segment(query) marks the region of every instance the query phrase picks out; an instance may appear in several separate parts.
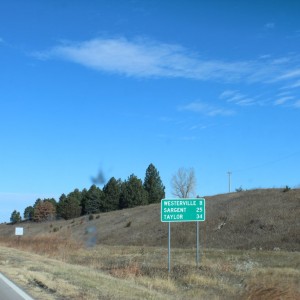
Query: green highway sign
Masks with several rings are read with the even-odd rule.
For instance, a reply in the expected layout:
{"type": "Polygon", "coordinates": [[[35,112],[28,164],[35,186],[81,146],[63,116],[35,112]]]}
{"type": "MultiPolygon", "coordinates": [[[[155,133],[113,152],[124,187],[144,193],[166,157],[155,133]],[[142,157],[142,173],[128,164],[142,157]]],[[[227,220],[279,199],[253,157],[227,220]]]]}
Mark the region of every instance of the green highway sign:
{"type": "Polygon", "coordinates": [[[182,222],[201,221],[205,221],[205,198],[183,198],[181,199],[161,199],[161,222],[182,222]]]}

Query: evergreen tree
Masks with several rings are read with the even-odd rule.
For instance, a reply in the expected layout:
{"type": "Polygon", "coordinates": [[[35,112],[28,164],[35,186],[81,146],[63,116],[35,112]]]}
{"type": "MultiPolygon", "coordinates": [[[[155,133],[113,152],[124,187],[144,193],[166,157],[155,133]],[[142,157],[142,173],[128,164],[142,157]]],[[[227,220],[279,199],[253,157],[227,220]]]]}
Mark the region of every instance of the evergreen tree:
{"type": "Polygon", "coordinates": [[[31,206],[29,206],[25,208],[24,213],[24,219],[30,220],[30,222],[33,218],[34,212],[34,208],[31,206]]]}
{"type": "Polygon", "coordinates": [[[43,201],[39,198],[35,201],[35,202],[33,206],[34,209],[40,202],[41,202],[43,201]]]}
{"type": "Polygon", "coordinates": [[[142,181],[133,174],[129,177],[127,181],[126,181],[122,184],[120,202],[120,208],[129,208],[137,206],[144,205],[148,203],[148,197],[147,193],[143,187],[142,181]]]}
{"type": "Polygon", "coordinates": [[[92,185],[88,191],[86,197],[85,206],[85,210],[87,214],[99,213],[101,210],[101,208],[103,200],[103,193],[100,188],[99,189],[96,185],[92,185]]]}
{"type": "Polygon", "coordinates": [[[145,190],[148,192],[148,200],[149,204],[152,203],[157,203],[161,201],[161,199],[165,198],[165,187],[162,183],[159,173],[153,164],[150,164],[147,169],[146,172],[144,183],[143,185],[145,190]]]}
{"type": "Polygon", "coordinates": [[[10,220],[12,224],[13,222],[13,224],[21,222],[21,217],[20,212],[19,212],[15,210],[14,210],[11,215],[11,216],[10,220]]]}
{"type": "Polygon", "coordinates": [[[81,196],[79,190],[74,190],[76,191],[72,192],[67,196],[64,194],[62,194],[59,200],[58,207],[58,213],[59,217],[61,217],[67,220],[73,218],[79,217],[81,214],[81,205],[80,207],[81,201],[81,196]]]}
{"type": "Polygon", "coordinates": [[[66,202],[66,198],[67,198],[65,194],[63,193],[59,198],[59,200],[57,206],[57,217],[60,218],[64,218],[64,213],[65,207],[64,203],[66,202]]]}
{"type": "Polygon", "coordinates": [[[119,209],[119,203],[121,192],[121,187],[122,183],[120,179],[118,180],[117,180],[113,177],[112,177],[103,188],[104,197],[103,206],[101,210],[102,211],[110,211],[119,209]]]}
{"type": "Polygon", "coordinates": [[[86,204],[88,192],[89,191],[85,188],[84,188],[81,193],[81,202],[80,204],[82,209],[81,211],[81,215],[85,215],[87,214],[86,209],[86,204]]]}

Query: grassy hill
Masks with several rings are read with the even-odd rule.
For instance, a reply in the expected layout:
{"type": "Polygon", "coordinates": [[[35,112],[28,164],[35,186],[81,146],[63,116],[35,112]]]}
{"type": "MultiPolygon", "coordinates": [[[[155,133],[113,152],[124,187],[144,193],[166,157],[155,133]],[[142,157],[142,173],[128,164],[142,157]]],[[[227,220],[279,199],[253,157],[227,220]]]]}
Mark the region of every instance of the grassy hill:
{"type": "MultiPolygon", "coordinates": [[[[205,248],[228,249],[248,249],[300,251],[300,189],[296,189],[285,192],[281,189],[258,189],[253,190],[206,197],[206,221],[200,223],[200,247],[205,248]]],[[[97,244],[110,245],[159,246],[167,247],[168,239],[168,224],[160,222],[160,203],[151,205],[139,207],[95,215],[92,221],[87,216],[67,221],[58,221],[42,223],[23,223],[17,226],[24,226],[24,236],[33,237],[47,234],[70,237],[89,246],[97,244]]],[[[171,239],[172,247],[180,248],[195,247],[196,233],[196,225],[193,221],[186,223],[171,223],[171,239]]],[[[14,235],[14,226],[1,224],[0,233],[2,237],[14,235]]]]}
{"type": "Polygon", "coordinates": [[[14,236],[15,225],[0,225],[0,271],[13,280],[36,298],[48,300],[65,299],[189,299],[300,299],[299,269],[300,265],[300,229],[300,189],[285,192],[281,189],[269,189],[257,190],[206,197],[206,221],[200,223],[201,255],[201,263],[197,267],[195,261],[195,223],[173,223],[171,227],[171,270],[168,274],[167,263],[168,223],[160,223],[160,204],[146,206],[94,215],[92,220],[88,217],[82,217],[73,220],[38,223],[25,222],[17,225],[24,227],[24,235],[20,240],[14,236]]]}

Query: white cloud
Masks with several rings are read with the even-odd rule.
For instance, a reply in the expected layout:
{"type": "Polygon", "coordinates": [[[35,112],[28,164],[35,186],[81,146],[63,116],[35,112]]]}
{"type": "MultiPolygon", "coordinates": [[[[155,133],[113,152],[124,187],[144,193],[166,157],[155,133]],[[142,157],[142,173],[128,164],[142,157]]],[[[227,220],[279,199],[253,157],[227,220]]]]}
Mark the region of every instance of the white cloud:
{"type": "Polygon", "coordinates": [[[291,92],[289,91],[280,91],[277,95],[278,97],[289,96],[290,96],[291,92]]]}
{"type": "Polygon", "coordinates": [[[299,57],[287,57],[265,60],[260,59],[249,61],[229,61],[209,59],[201,56],[199,53],[195,53],[179,45],[171,44],[161,43],[147,39],[137,39],[129,40],[125,38],[98,38],[81,42],[63,42],[47,51],[42,51],[31,53],[34,57],[41,60],[54,59],[62,59],[104,72],[114,73],[134,77],[154,77],[183,78],[207,81],[214,81],[240,83],[272,83],[289,79],[300,74],[300,69],[291,69],[291,66],[299,65],[299,57]]]}
{"type": "Polygon", "coordinates": [[[181,140],[186,141],[193,141],[197,140],[197,137],[195,136],[184,136],[180,138],[181,140]]]}
{"type": "Polygon", "coordinates": [[[292,34],[288,35],[287,38],[292,39],[299,38],[300,36],[300,30],[295,30],[292,34]]]}
{"type": "Polygon", "coordinates": [[[223,92],[219,97],[221,99],[227,99],[235,95],[237,95],[235,94],[239,92],[235,90],[227,90],[223,92]]]}
{"type": "Polygon", "coordinates": [[[122,74],[127,76],[142,77],[177,77],[201,80],[239,81],[253,73],[256,67],[252,62],[243,61],[229,62],[201,58],[197,55],[178,45],[160,43],[143,39],[138,39],[131,41],[124,38],[112,39],[104,39],[99,38],[91,40],[77,43],[64,43],[47,51],[35,52],[31,54],[38,59],[42,60],[56,58],[63,59],[80,64],[87,67],[106,72],[122,74]]]}
{"type": "Polygon", "coordinates": [[[274,29],[275,27],[275,23],[271,22],[267,23],[264,25],[265,30],[266,29],[274,29]]]}
{"type": "Polygon", "coordinates": [[[179,110],[184,111],[190,111],[196,113],[200,113],[209,116],[229,116],[234,114],[236,113],[232,110],[230,110],[218,107],[213,106],[203,102],[196,101],[188,104],[179,108],[179,110]]]}
{"type": "Polygon", "coordinates": [[[213,125],[209,125],[205,124],[207,125],[200,124],[196,124],[198,125],[193,125],[189,127],[190,132],[191,131],[198,130],[203,130],[207,129],[207,128],[212,126],[213,125]]]}
{"type": "Polygon", "coordinates": [[[220,99],[225,100],[229,103],[233,103],[237,105],[243,106],[247,106],[255,104],[255,100],[248,97],[244,95],[238,91],[234,90],[225,90],[219,97],[220,99]]]}
{"type": "Polygon", "coordinates": [[[294,99],[294,97],[292,96],[285,96],[287,97],[282,97],[278,99],[273,103],[276,105],[280,105],[284,104],[288,101],[294,99]]]}
{"type": "Polygon", "coordinates": [[[300,80],[299,80],[295,82],[288,87],[290,88],[296,88],[300,87],[300,80]]]}
{"type": "Polygon", "coordinates": [[[290,57],[280,57],[282,58],[278,58],[273,60],[272,61],[271,63],[275,65],[284,64],[288,63],[292,60],[291,59],[290,57]]]}
{"type": "Polygon", "coordinates": [[[9,46],[9,45],[4,39],[0,37],[0,46],[9,46]]]}
{"type": "Polygon", "coordinates": [[[295,69],[293,70],[289,70],[283,74],[278,77],[277,76],[277,80],[283,80],[292,79],[296,77],[300,77],[300,69],[295,69]]]}
{"type": "Polygon", "coordinates": [[[273,56],[270,54],[262,54],[264,55],[260,55],[259,58],[260,59],[264,60],[265,59],[269,59],[273,56]]]}
{"type": "Polygon", "coordinates": [[[293,107],[298,108],[300,108],[300,100],[296,101],[293,105],[293,107]]]}
{"type": "Polygon", "coordinates": [[[295,80],[297,81],[291,80],[288,85],[287,83],[286,85],[280,88],[283,90],[288,90],[287,93],[291,93],[290,89],[291,91],[291,89],[295,89],[300,87],[300,80],[295,80]]]}

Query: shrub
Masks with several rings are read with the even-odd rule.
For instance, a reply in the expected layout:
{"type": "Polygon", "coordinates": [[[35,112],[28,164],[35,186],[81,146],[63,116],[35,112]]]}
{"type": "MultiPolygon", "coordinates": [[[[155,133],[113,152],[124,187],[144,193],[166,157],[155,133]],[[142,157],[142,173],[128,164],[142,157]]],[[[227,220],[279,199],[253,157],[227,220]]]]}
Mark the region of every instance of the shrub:
{"type": "Polygon", "coordinates": [[[240,187],[235,189],[236,192],[243,192],[244,191],[241,185],[240,187]]]}

